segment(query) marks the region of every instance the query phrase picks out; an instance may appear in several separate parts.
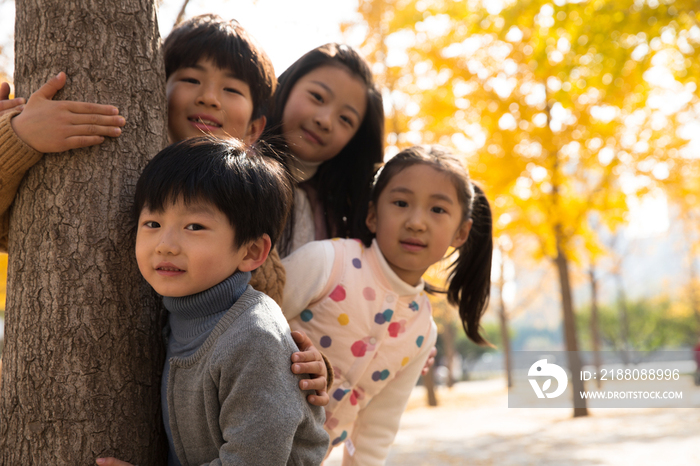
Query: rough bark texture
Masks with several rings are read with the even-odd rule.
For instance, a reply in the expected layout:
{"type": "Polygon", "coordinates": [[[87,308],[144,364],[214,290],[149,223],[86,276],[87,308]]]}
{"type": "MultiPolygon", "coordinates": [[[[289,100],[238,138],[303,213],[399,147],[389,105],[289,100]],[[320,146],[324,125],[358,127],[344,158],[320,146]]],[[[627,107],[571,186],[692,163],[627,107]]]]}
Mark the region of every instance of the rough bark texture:
{"type": "Polygon", "coordinates": [[[164,78],[154,0],[124,0],[114,1],[16,0],[15,71],[17,95],[27,96],[60,70],[68,72],[68,84],[56,98],[114,104],[128,121],[121,137],[92,148],[57,155],[48,154],[26,175],[12,209],[10,230],[6,332],[0,407],[0,464],[93,464],[96,456],[113,455],[140,465],[163,464],[165,446],[160,418],[159,383],[164,353],[161,338],[162,311],[158,300],[140,276],[135,262],[129,216],[135,182],[146,161],[166,144],[164,78]]]}

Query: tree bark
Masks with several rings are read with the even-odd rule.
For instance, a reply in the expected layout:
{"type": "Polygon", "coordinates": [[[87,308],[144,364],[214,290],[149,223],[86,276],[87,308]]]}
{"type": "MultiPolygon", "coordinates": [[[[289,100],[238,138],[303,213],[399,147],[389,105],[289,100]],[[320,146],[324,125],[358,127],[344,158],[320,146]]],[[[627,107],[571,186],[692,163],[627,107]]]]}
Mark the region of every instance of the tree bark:
{"type": "MultiPolygon", "coordinates": [[[[590,329],[591,333],[595,372],[600,375],[601,362],[600,351],[600,336],[598,318],[598,304],[597,281],[595,275],[595,267],[592,263],[589,270],[589,277],[591,289],[591,314],[590,329]]],[[[596,377],[596,384],[598,389],[600,390],[602,385],[601,377],[596,377]]]]}
{"type": "Polygon", "coordinates": [[[95,457],[110,455],[141,465],[164,464],[166,447],[160,417],[160,377],[164,354],[161,332],[164,313],[157,297],[139,275],[133,251],[133,232],[129,221],[135,183],[145,163],[166,144],[166,114],[164,75],[154,0],[126,0],[112,1],[16,0],[15,75],[17,94],[26,97],[57,72],[66,71],[69,81],[57,99],[81,100],[116,105],[128,122],[121,137],[92,148],[46,155],[24,178],[11,212],[3,386],[0,401],[0,464],[94,464],[95,457]]]}
{"type": "Polygon", "coordinates": [[[577,395],[584,391],[583,382],[579,376],[582,366],[578,350],[575,319],[573,307],[573,302],[568,267],[568,260],[565,255],[561,245],[560,235],[557,231],[557,256],[555,261],[559,275],[561,291],[563,315],[565,339],[569,368],[571,372],[573,389],[574,413],[574,417],[588,416],[588,413],[585,399],[581,399],[577,401],[577,395]]]}

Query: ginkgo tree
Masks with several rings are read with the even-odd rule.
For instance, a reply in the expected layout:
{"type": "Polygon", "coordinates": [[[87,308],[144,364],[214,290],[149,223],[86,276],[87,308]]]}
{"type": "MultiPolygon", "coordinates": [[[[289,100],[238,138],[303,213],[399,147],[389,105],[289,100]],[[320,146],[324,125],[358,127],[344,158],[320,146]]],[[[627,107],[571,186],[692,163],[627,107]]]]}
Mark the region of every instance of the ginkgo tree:
{"type": "MultiPolygon", "coordinates": [[[[577,2],[534,0],[507,2],[401,0],[359,1],[367,36],[361,51],[373,61],[381,83],[387,88],[388,145],[399,147],[416,143],[438,143],[451,145],[466,155],[472,177],[482,182],[493,203],[496,234],[527,235],[538,239],[537,256],[551,260],[559,274],[566,345],[571,373],[578,374],[577,344],[569,268],[583,257],[596,257],[604,252],[588,220],[592,214],[611,231],[625,222],[627,195],[641,195],[667,176],[668,167],[683,164],[673,156],[687,141],[679,136],[681,112],[698,97],[695,81],[699,74],[697,55],[700,39],[695,1],[594,0],[577,2]],[[675,90],[672,100],[664,86],[675,90]]],[[[574,409],[574,416],[586,415],[585,406],[574,409]]],[[[574,393],[581,388],[574,377],[574,393]]]]}

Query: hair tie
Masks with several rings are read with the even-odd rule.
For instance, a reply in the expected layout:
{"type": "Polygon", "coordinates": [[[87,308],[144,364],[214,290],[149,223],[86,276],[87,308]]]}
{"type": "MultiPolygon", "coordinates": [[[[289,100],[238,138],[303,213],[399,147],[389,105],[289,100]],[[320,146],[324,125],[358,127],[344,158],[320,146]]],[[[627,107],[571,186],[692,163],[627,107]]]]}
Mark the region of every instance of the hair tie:
{"type": "Polygon", "coordinates": [[[386,164],[382,164],[376,171],[372,182],[372,188],[373,190],[376,185],[378,180],[386,164]]]}

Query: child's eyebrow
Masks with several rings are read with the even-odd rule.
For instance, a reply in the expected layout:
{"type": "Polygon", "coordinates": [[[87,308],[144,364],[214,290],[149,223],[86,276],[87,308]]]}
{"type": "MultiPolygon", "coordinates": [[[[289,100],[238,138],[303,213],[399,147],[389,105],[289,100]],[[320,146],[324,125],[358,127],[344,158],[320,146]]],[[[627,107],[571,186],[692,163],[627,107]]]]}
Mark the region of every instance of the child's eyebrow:
{"type": "MultiPolygon", "coordinates": [[[[449,196],[445,194],[439,193],[433,193],[428,197],[435,199],[441,200],[450,204],[454,204],[453,199],[449,196]]],[[[399,186],[399,187],[392,188],[389,192],[391,193],[395,193],[414,194],[414,192],[408,188],[399,186]]]]}
{"type": "MultiPolygon", "coordinates": [[[[319,81],[311,81],[314,83],[325,89],[331,96],[335,96],[335,94],[330,87],[323,82],[319,81]]],[[[353,106],[346,104],[345,107],[354,113],[355,113],[358,119],[362,120],[362,118],[359,113],[353,106]]]]}

